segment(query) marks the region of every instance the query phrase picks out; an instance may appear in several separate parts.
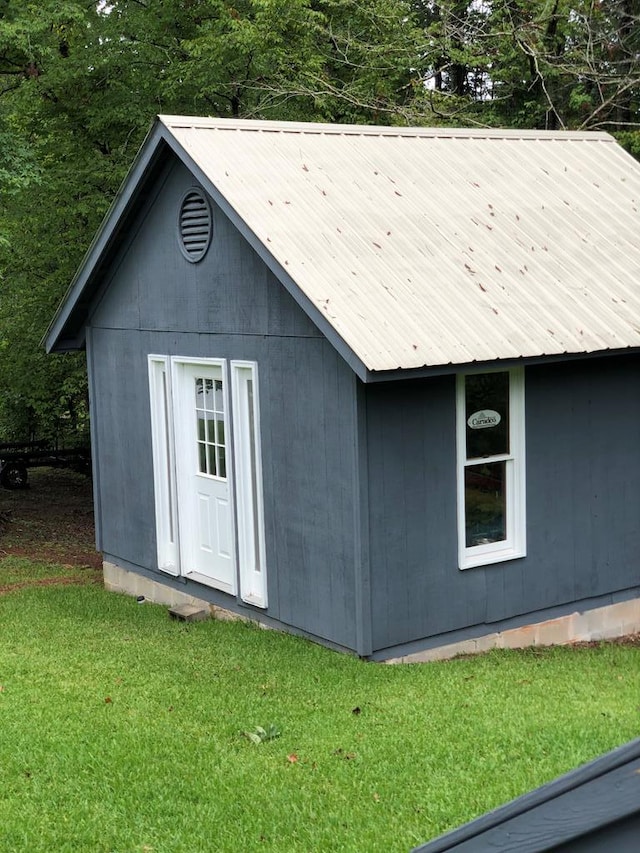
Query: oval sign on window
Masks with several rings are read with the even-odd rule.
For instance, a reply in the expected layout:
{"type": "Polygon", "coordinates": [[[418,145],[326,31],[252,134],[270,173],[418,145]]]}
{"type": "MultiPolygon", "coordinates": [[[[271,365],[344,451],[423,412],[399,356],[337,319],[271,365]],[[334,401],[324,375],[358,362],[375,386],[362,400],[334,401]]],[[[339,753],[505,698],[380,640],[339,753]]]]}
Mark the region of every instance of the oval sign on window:
{"type": "Polygon", "coordinates": [[[481,410],[470,415],[467,421],[469,428],[474,429],[483,429],[497,426],[501,420],[501,416],[497,411],[491,410],[481,410]]]}

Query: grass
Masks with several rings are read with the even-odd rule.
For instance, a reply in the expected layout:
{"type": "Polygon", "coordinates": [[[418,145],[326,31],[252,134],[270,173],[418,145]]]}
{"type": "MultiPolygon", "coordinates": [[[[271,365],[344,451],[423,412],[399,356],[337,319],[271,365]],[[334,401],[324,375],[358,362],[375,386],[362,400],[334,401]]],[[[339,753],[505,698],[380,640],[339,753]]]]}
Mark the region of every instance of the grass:
{"type": "MultiPolygon", "coordinates": [[[[434,664],[398,667],[364,663],[292,637],[235,622],[180,623],[169,620],[165,609],[107,593],[95,585],[59,586],[23,588],[0,596],[0,848],[4,851],[404,851],[639,734],[640,649],[621,645],[498,653],[434,664]],[[256,745],[242,733],[274,725],[281,735],[256,745]]],[[[0,560],[0,580],[16,572],[16,560],[0,560]]]]}
{"type": "Polygon", "coordinates": [[[0,510],[11,514],[0,533],[0,851],[38,853],[263,851],[314,853],[318,851],[405,851],[640,734],[640,646],[622,644],[493,653],[478,657],[424,665],[392,667],[362,662],[296,638],[238,623],[213,622],[188,624],[170,621],[165,609],[105,592],[98,583],[92,538],[90,482],[84,478],[46,470],[32,472],[31,490],[11,493],[0,489],[0,510]],[[260,727],[271,736],[257,744],[249,736],[260,727]]]}

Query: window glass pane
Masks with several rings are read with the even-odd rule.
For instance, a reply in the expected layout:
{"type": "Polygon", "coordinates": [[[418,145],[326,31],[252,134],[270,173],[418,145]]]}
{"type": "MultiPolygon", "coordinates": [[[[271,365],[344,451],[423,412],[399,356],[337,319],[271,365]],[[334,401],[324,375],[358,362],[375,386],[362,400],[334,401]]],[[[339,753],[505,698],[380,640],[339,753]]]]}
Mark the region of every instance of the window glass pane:
{"type": "Polygon", "coordinates": [[[205,407],[207,411],[213,411],[213,380],[209,379],[205,379],[205,407]]]}
{"type": "Polygon", "coordinates": [[[209,469],[208,473],[215,476],[218,475],[218,470],[216,462],[216,450],[215,445],[207,445],[208,460],[209,464],[209,469]]]}
{"type": "Polygon", "coordinates": [[[206,452],[206,446],[204,443],[198,442],[199,468],[199,473],[207,473],[206,452]]]}
{"type": "Polygon", "coordinates": [[[467,460],[509,453],[509,372],[503,372],[469,375],[465,377],[466,445],[467,460]]]}
{"type": "Polygon", "coordinates": [[[224,410],[223,385],[221,380],[215,380],[215,411],[222,413],[224,410]]]}
{"type": "Polygon", "coordinates": [[[253,536],[255,571],[261,572],[260,557],[260,550],[257,546],[259,539],[259,518],[257,484],[257,455],[255,429],[254,398],[253,397],[253,379],[247,378],[246,382],[248,423],[247,424],[250,440],[250,483],[252,504],[253,526],[253,536]]]}
{"type": "Polygon", "coordinates": [[[225,444],[225,428],[224,421],[221,417],[216,420],[217,428],[217,443],[222,446],[226,445],[225,444]]]}
{"type": "Polygon", "coordinates": [[[207,423],[207,440],[212,443],[215,443],[215,422],[210,414],[207,423]]]}
{"type": "Polygon", "coordinates": [[[199,378],[195,378],[195,404],[196,408],[203,408],[203,399],[204,401],[203,392],[203,379],[199,378]]]}
{"type": "Polygon", "coordinates": [[[218,447],[218,459],[219,465],[218,472],[218,476],[222,478],[226,478],[226,462],[225,447],[218,447]]]}
{"type": "Polygon", "coordinates": [[[206,437],[205,430],[205,416],[202,412],[197,412],[197,437],[199,441],[205,441],[206,437]]]}
{"type": "Polygon", "coordinates": [[[467,466],[465,470],[465,526],[466,546],[470,547],[506,540],[506,461],[467,466]]]}

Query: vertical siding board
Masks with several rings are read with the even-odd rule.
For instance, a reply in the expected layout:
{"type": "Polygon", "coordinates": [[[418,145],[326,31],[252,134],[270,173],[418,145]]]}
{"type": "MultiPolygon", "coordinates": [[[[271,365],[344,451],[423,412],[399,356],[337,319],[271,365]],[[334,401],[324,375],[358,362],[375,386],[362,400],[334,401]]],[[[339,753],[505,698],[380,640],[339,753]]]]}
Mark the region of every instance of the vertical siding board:
{"type": "MultiPolygon", "coordinates": [[[[455,591],[460,583],[456,550],[455,443],[455,389],[453,379],[449,378],[374,386],[367,389],[367,419],[371,529],[371,575],[374,649],[382,648],[452,629],[456,614],[466,616],[470,604],[455,591]]],[[[474,599],[484,606],[484,584],[477,575],[469,587],[482,590],[474,599]]]]}
{"type": "Polygon", "coordinates": [[[92,480],[95,534],[95,545],[98,552],[103,551],[102,524],[102,515],[103,511],[102,502],[100,459],[101,461],[99,432],[98,425],[102,419],[102,413],[99,407],[100,398],[96,390],[95,355],[92,338],[92,330],[89,326],[86,331],[86,348],[88,372],[88,386],[90,421],[91,450],[92,464],[92,480]]]}
{"type": "Polygon", "coordinates": [[[181,198],[193,183],[192,176],[182,164],[176,163],[168,172],[161,193],[154,195],[140,213],[131,230],[135,238],[125,244],[113,264],[107,289],[95,303],[93,324],[105,328],[121,328],[184,332],[312,337],[321,338],[320,333],[217,206],[213,204],[213,239],[205,258],[198,264],[190,264],[178,249],[177,216],[181,198]]]}
{"type": "Polygon", "coordinates": [[[98,445],[100,449],[99,472],[102,505],[104,509],[102,521],[103,548],[110,553],[121,555],[135,564],[153,567],[155,563],[155,542],[152,464],[149,434],[150,425],[146,355],[139,352],[139,333],[94,330],[91,336],[94,355],[96,393],[99,397],[102,416],[99,420],[97,431],[98,445]]]}
{"type": "Polygon", "coordinates": [[[355,390],[352,397],[355,427],[354,438],[354,490],[356,498],[354,502],[354,532],[355,536],[354,573],[354,586],[356,649],[359,655],[365,657],[373,653],[370,548],[370,508],[367,430],[368,426],[366,390],[358,378],[352,373],[352,380],[355,390]]]}
{"type": "Polygon", "coordinates": [[[528,579],[525,600],[517,603],[528,610],[544,606],[551,596],[558,603],[564,603],[631,587],[637,582],[631,569],[638,556],[640,543],[637,521],[639,506],[637,475],[640,465],[640,397],[636,390],[639,379],[638,361],[632,357],[611,358],[529,369],[527,378],[528,440],[530,447],[528,473],[530,544],[527,564],[537,565],[537,583],[533,571],[528,579]]]}
{"type": "Polygon", "coordinates": [[[355,648],[354,538],[353,517],[356,499],[353,466],[353,374],[325,340],[287,338],[283,339],[128,331],[95,330],[96,390],[103,404],[100,425],[102,499],[110,509],[105,530],[105,551],[132,564],[154,569],[156,548],[151,450],[147,440],[150,427],[148,408],[147,355],[152,352],[201,357],[245,358],[258,361],[261,387],[261,418],[264,473],[270,615],[343,646],[355,648]],[[319,423],[330,436],[324,445],[318,430],[319,423]]]}
{"type": "MultiPolygon", "coordinates": [[[[577,460],[571,461],[580,442],[576,428],[573,381],[560,369],[554,371],[555,381],[549,381],[549,373],[531,367],[526,373],[527,488],[527,519],[528,535],[527,582],[529,602],[515,599],[507,603],[523,612],[535,605],[536,599],[543,601],[554,595],[566,602],[580,596],[576,583],[587,567],[590,557],[585,548],[588,538],[584,529],[584,483],[579,471],[581,464],[577,460]],[[538,571],[531,571],[530,564],[539,566],[538,571]]],[[[503,618],[507,610],[505,606],[494,618],[503,618]]]]}
{"type": "Polygon", "coordinates": [[[356,449],[358,423],[357,418],[357,378],[327,342],[322,341],[322,366],[325,432],[318,439],[316,451],[320,456],[324,455],[325,487],[330,496],[326,530],[322,533],[327,539],[326,556],[330,582],[328,609],[332,619],[332,635],[348,636],[351,647],[357,646],[355,575],[355,565],[360,527],[354,523],[360,500],[359,489],[359,461],[356,449]],[[328,452],[322,453],[325,445],[328,452]]]}
{"type": "Polygon", "coordinates": [[[354,549],[353,506],[355,501],[351,447],[353,436],[350,417],[345,423],[343,396],[352,393],[351,372],[325,341],[280,340],[277,351],[269,361],[272,372],[279,365],[279,380],[285,390],[278,402],[281,421],[279,440],[273,451],[279,458],[279,464],[274,465],[274,486],[279,505],[278,519],[280,528],[277,538],[281,549],[279,566],[280,612],[282,620],[351,648],[355,645],[353,574],[354,549]]]}

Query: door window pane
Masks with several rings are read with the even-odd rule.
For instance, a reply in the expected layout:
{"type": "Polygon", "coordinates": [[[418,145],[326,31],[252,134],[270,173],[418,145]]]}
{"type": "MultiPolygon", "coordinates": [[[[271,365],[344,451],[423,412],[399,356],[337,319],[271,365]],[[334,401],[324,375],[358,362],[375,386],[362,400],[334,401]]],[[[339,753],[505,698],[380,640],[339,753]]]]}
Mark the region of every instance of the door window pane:
{"type": "Polygon", "coordinates": [[[207,473],[216,476],[218,472],[218,467],[216,461],[216,450],[215,445],[209,444],[207,445],[208,469],[207,473]]]}
{"type": "Polygon", "coordinates": [[[224,412],[224,402],[222,380],[215,380],[215,411],[222,413],[224,412]]]}
{"type": "Polygon", "coordinates": [[[198,469],[200,473],[226,478],[225,446],[224,406],[223,385],[222,381],[199,377],[195,379],[195,407],[198,450],[198,469]]]}
{"type": "Polygon", "coordinates": [[[466,546],[471,547],[505,540],[507,527],[506,522],[506,461],[467,466],[465,470],[465,528],[466,546]]]}
{"type": "Polygon", "coordinates": [[[465,380],[466,442],[466,451],[467,459],[475,459],[509,453],[509,372],[502,372],[468,375],[465,380]]]}

